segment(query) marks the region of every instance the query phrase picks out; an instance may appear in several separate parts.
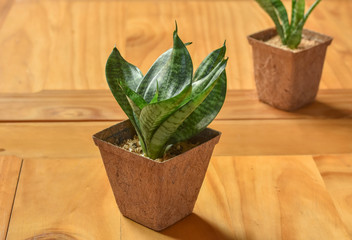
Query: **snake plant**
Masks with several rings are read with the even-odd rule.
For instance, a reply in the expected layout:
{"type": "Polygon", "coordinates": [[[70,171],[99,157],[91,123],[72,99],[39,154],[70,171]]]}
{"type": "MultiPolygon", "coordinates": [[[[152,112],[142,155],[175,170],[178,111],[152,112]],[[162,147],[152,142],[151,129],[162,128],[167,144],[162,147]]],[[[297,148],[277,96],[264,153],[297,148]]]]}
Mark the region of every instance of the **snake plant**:
{"type": "Polygon", "coordinates": [[[266,11],[273,21],[276,27],[277,32],[280,37],[282,44],[288,46],[289,48],[294,49],[298,46],[301,41],[302,35],[302,30],[304,25],[308,18],[311,13],[321,0],[316,0],[311,6],[305,14],[305,0],[292,0],[291,15],[291,22],[289,23],[288,17],[286,9],[281,0],[256,0],[257,3],[266,11]]]}
{"type": "Polygon", "coordinates": [[[202,62],[193,75],[193,64],[189,53],[186,47],[189,43],[184,44],[179,37],[176,24],[176,29],[173,34],[173,47],[159,57],[144,76],[137,67],[127,62],[120,54],[115,46],[107,61],[106,68],[106,78],[111,91],[120,106],[132,123],[139,138],[144,154],[149,158],[154,159],[162,157],[167,146],[189,139],[207,127],[217,115],[221,108],[225,98],[227,81],[225,69],[227,62],[224,58],[226,50],[225,44],[220,48],[210,53],[202,62]]]}

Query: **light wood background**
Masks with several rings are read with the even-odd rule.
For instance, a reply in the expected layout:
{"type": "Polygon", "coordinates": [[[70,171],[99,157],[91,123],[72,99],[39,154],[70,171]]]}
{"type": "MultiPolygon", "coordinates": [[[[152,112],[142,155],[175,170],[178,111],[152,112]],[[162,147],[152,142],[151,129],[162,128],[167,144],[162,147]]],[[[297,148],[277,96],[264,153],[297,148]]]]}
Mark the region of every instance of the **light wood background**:
{"type": "MultiPolygon", "coordinates": [[[[350,239],[348,231],[348,214],[342,219],[333,201],[344,201],[343,197],[338,196],[333,200],[328,191],[338,190],[332,186],[327,191],[323,180],[311,156],[275,156],[263,157],[253,156],[251,157],[218,157],[212,159],[193,213],[190,217],[159,233],[144,227],[120,215],[107,179],[101,159],[56,159],[52,161],[45,159],[29,159],[24,161],[8,234],[8,239],[175,239],[218,239],[222,240],[239,239],[350,239]]],[[[351,206],[341,206],[346,210],[351,210],[351,206]]],[[[345,158],[351,160],[351,155],[345,158]]]]}
{"type": "MultiPolygon", "coordinates": [[[[240,239],[312,239],[317,240],[352,239],[352,16],[352,0],[324,0],[314,11],[306,25],[309,29],[332,36],[334,40],[328,50],[319,92],[315,103],[295,112],[282,112],[257,101],[255,90],[250,46],[247,42],[246,35],[274,26],[272,22],[253,0],[197,1],[175,0],[122,1],[104,0],[0,0],[0,240],[69,239],[89,240],[104,239],[217,239],[221,240],[240,239]],[[217,118],[210,126],[224,133],[216,147],[193,214],[184,220],[158,234],[121,216],[114,200],[98,151],[91,138],[93,134],[126,118],[107,89],[104,73],[105,62],[115,43],[126,59],[136,65],[145,73],[157,57],[171,46],[175,19],[178,23],[179,35],[185,42],[193,41],[189,48],[195,68],[207,54],[227,41],[229,63],[227,68],[229,88],[224,106],[217,118]]],[[[313,0],[307,0],[307,6],[312,4],[313,0]]]]}
{"type": "MultiPolygon", "coordinates": [[[[87,1],[57,0],[2,0],[0,7],[0,77],[0,92],[34,92],[50,89],[107,89],[104,74],[104,65],[109,54],[115,44],[126,59],[139,67],[145,73],[158,56],[172,46],[172,33],[174,29],[174,19],[178,22],[180,37],[186,42],[191,41],[194,43],[188,47],[196,68],[204,57],[213,50],[221,46],[226,38],[228,48],[227,55],[230,59],[227,67],[229,84],[229,89],[254,89],[253,71],[250,47],[245,36],[273,26],[271,20],[254,0],[211,1],[131,1],[91,0],[87,1]]],[[[351,76],[352,72],[352,23],[351,18],[352,4],[351,0],[327,1],[320,3],[306,23],[306,28],[332,36],[334,40],[328,51],[321,84],[321,89],[335,89],[352,88],[351,76]]],[[[307,7],[314,1],[308,0],[307,7]]]]}

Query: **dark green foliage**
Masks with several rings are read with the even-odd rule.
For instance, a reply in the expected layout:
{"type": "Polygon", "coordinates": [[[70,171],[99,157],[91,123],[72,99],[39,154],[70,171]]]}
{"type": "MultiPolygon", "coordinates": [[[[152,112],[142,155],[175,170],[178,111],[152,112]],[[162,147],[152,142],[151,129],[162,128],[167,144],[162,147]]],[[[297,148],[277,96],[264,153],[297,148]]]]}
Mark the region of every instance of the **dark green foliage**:
{"type": "Polygon", "coordinates": [[[176,27],[173,36],[173,48],[168,50],[157,59],[144,77],[137,67],[125,61],[115,47],[108,59],[106,66],[106,78],[113,95],[134,126],[139,137],[144,153],[153,160],[162,156],[167,146],[190,138],[207,127],[217,115],[223,104],[226,93],[226,77],[225,68],[228,60],[224,58],[226,50],[225,45],[209,54],[200,65],[193,77],[193,66],[191,58],[185,44],[179,38],[176,27]]]}
{"type": "Polygon", "coordinates": [[[292,0],[291,23],[289,23],[287,12],[281,0],[256,0],[261,7],[266,11],[273,21],[276,27],[277,32],[280,37],[283,44],[288,46],[289,48],[294,49],[298,46],[301,41],[303,27],[310,14],[313,10],[318,4],[322,0],[316,0],[313,4],[309,9],[306,14],[304,14],[305,8],[305,0],[292,0]]]}

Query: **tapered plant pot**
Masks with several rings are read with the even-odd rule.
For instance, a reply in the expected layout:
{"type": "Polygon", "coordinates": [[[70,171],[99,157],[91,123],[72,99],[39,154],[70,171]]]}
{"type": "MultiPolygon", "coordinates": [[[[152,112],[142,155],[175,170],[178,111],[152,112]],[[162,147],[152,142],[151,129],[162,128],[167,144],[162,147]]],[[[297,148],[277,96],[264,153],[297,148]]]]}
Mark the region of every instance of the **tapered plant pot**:
{"type": "Polygon", "coordinates": [[[191,213],[193,209],[207,169],[214,147],[218,143],[221,133],[208,128],[204,130],[198,135],[191,139],[191,142],[199,143],[199,145],[181,154],[163,162],[158,162],[123,149],[112,143],[118,142],[122,142],[126,139],[133,138],[135,131],[129,119],[106,129],[94,135],[93,138],[95,143],[99,148],[105,167],[116,201],[121,213],[125,216],[145,226],[157,231],[164,229],[182,219],[191,213]]]}
{"type": "Polygon", "coordinates": [[[292,111],[302,107],[314,101],[317,94],[321,77],[326,51],[332,40],[331,37],[320,34],[307,30],[303,30],[303,35],[309,39],[315,40],[318,44],[296,52],[269,45],[265,42],[277,34],[275,29],[268,29],[248,36],[248,40],[252,47],[255,79],[259,100],[277,108],[288,111],[292,111]]]}

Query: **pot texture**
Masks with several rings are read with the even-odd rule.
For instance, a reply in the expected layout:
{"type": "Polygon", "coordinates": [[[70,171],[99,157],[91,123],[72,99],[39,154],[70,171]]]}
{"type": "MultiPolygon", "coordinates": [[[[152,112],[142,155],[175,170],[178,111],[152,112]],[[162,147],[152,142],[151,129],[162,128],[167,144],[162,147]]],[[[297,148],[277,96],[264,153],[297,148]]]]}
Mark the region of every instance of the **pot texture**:
{"type": "Polygon", "coordinates": [[[218,143],[221,133],[208,128],[204,130],[198,135],[190,140],[201,144],[186,152],[161,163],[125,150],[112,143],[121,142],[126,139],[131,138],[135,135],[135,131],[129,120],[127,120],[95,134],[93,137],[95,143],[99,148],[105,167],[116,201],[121,213],[125,216],[145,226],[158,231],[164,229],[185,217],[191,213],[193,209],[200,189],[215,145],[218,143]]]}
{"type": "Polygon", "coordinates": [[[268,29],[248,36],[248,42],[252,45],[255,77],[256,84],[259,100],[280,109],[288,111],[292,111],[304,106],[314,101],[318,90],[324,62],[327,47],[329,46],[333,38],[304,29],[303,34],[310,39],[314,39],[320,43],[301,51],[295,52],[268,45],[264,41],[268,40],[277,34],[275,29],[268,29]]]}

